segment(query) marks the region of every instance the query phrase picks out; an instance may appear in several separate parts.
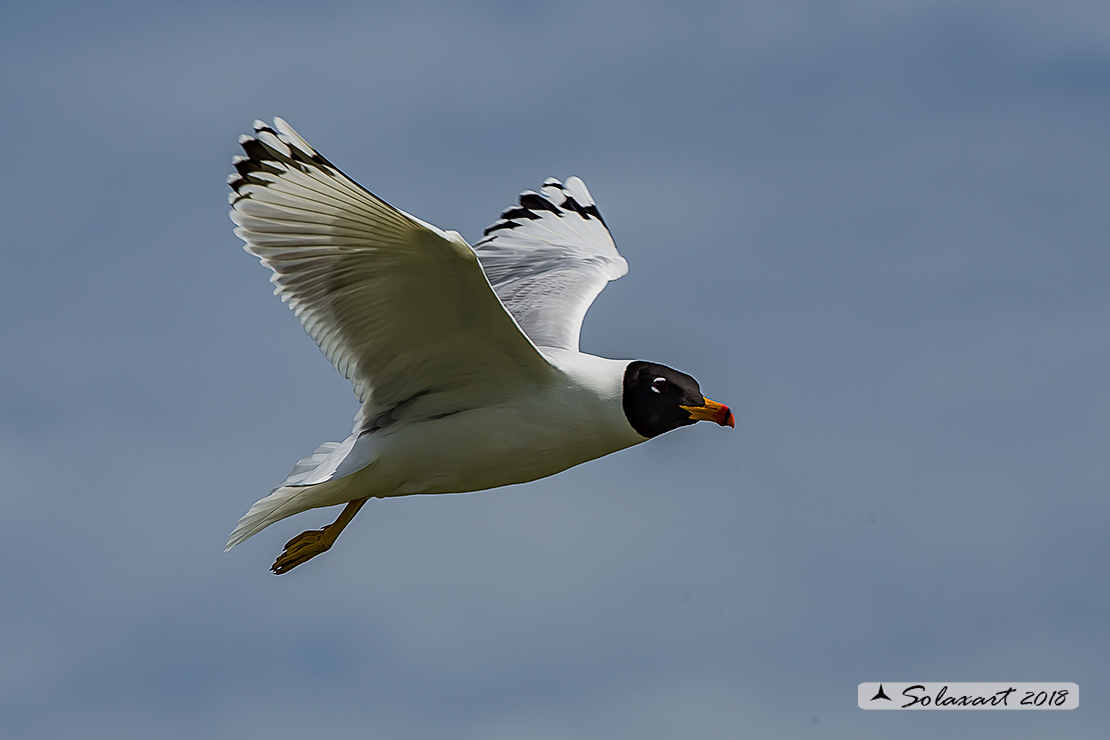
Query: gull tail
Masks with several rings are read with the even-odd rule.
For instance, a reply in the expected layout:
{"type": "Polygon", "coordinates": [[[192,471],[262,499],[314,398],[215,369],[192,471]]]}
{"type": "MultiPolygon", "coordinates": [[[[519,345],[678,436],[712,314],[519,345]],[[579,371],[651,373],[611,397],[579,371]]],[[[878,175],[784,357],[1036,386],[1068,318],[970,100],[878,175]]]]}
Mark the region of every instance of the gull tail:
{"type": "Polygon", "coordinates": [[[348,499],[343,495],[351,480],[350,475],[371,462],[364,454],[351,455],[352,449],[356,448],[357,435],[353,435],[342,443],[324,442],[311,455],[300,460],[282,483],[267,496],[256,502],[239,521],[229,537],[225,552],[277,521],[310,509],[346,503],[348,499]]]}

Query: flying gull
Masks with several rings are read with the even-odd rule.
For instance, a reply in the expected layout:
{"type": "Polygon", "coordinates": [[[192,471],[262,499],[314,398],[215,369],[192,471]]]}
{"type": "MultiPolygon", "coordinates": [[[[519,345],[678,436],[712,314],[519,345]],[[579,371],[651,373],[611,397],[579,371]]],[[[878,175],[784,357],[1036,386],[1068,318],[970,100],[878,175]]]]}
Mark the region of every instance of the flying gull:
{"type": "Polygon", "coordinates": [[[313,508],[346,504],[338,519],[322,529],[303,532],[288,543],[270,570],[280,575],[328,549],[369,498],[475,491],[536,480],[704,419],[734,427],[731,409],[704,397],[693,377],[659,363],[607,359],[578,351],[583,315],[606,284],[628,272],[605,223],[582,179],[546,180],[539,191],[524,191],[472,247],[456,231],[445,231],[390,206],[343,174],[278,117],[271,126],[256,120],[253,134],[239,138],[245,154],[234,157],[230,214],[246,250],[274,272],[270,281],[338,372],[351,381],[360,405],[352,434],[342,442],[326,442],[298,463],[279,487],[253,505],[230,534],[228,550],[276,521],[313,508]]]}

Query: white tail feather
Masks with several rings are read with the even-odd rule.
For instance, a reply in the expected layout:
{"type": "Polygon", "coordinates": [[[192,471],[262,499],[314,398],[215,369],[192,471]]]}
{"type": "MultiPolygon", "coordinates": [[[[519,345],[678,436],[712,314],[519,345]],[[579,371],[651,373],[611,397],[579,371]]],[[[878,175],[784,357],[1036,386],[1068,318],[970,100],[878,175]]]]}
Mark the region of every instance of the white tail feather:
{"type": "Polygon", "coordinates": [[[280,486],[251,506],[247,513],[242,517],[229,537],[225,550],[229,550],[275,522],[309,509],[343,503],[342,493],[350,481],[343,477],[331,478],[340,462],[344,459],[357,438],[353,435],[343,443],[324,442],[310,455],[300,460],[280,486]]]}
{"type": "Polygon", "coordinates": [[[347,502],[343,495],[350,482],[350,478],[340,478],[313,485],[303,486],[283,486],[276,489],[268,496],[256,502],[239,521],[229,537],[225,551],[229,550],[275,522],[313,508],[331,506],[347,502]]]}
{"type": "Polygon", "coordinates": [[[268,526],[282,519],[310,508],[303,505],[299,500],[306,487],[279,487],[268,496],[256,502],[238,522],[231,534],[225,548],[225,552],[244,541],[268,526]]]}

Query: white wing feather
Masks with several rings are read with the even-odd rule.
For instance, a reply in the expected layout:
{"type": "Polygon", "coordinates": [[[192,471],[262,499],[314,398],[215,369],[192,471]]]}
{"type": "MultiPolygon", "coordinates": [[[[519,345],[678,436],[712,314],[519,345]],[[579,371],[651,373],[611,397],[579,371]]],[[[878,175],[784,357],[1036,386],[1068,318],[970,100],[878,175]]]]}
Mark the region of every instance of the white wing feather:
{"type": "Polygon", "coordinates": [[[237,174],[232,175],[231,217],[247,250],[273,271],[274,292],[286,302],[338,371],[351,381],[363,408],[355,431],[394,422],[401,415],[429,416],[481,405],[518,384],[534,381],[552,369],[498,300],[471,249],[455,232],[445,232],[394,208],[353,182],[311,147],[279,117],[273,127],[256,120],[254,135],[239,140],[247,155],[234,158],[237,174]]]}
{"type": "Polygon", "coordinates": [[[607,283],[627,273],[627,263],[619,254],[609,231],[584,183],[578,177],[571,177],[564,184],[553,178],[546,180],[540,192],[526,191],[519,195],[519,205],[503,211],[499,220],[485,230],[485,238],[473,245],[487,277],[502,302],[537,346],[578,350],[581,323],[589,307],[607,283]]]}

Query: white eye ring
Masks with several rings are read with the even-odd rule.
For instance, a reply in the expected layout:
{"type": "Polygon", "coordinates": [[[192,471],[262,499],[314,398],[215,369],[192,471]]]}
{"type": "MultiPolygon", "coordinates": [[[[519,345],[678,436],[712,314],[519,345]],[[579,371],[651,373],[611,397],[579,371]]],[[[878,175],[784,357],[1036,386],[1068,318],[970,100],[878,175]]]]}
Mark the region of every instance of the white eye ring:
{"type": "Polygon", "coordinates": [[[657,377],[652,381],[651,390],[656,393],[661,393],[668,389],[668,383],[664,377],[657,377]]]}

